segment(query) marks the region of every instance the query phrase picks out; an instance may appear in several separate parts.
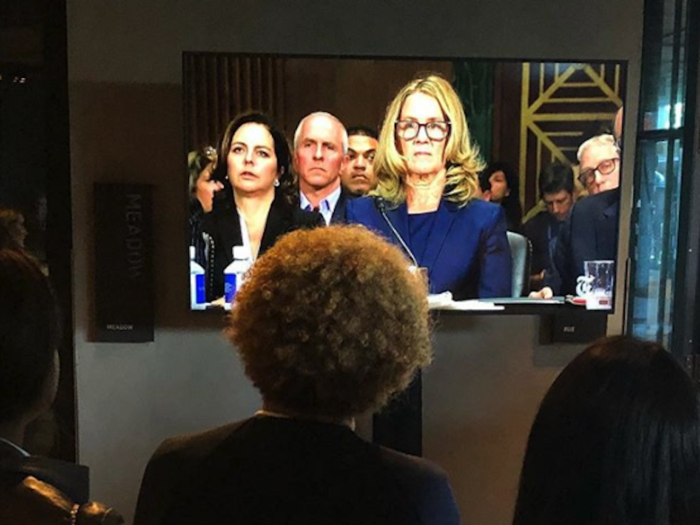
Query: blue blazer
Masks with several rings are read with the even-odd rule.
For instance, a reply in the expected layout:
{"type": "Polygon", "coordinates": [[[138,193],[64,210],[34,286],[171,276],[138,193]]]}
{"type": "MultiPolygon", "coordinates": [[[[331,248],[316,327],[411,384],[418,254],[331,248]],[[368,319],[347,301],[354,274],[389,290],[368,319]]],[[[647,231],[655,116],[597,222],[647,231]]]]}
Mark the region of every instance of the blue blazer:
{"type": "MultiPolygon", "coordinates": [[[[463,207],[443,199],[440,203],[421,264],[428,268],[430,293],[452,292],[454,299],[459,300],[474,298],[511,297],[512,264],[510,251],[506,233],[506,220],[501,206],[475,199],[463,207]]],[[[373,197],[364,197],[347,201],[346,222],[361,224],[378,233],[394,244],[401,245],[376,207],[373,197]]],[[[406,203],[397,206],[387,205],[386,215],[405,241],[409,243],[409,216],[406,203]]]]}

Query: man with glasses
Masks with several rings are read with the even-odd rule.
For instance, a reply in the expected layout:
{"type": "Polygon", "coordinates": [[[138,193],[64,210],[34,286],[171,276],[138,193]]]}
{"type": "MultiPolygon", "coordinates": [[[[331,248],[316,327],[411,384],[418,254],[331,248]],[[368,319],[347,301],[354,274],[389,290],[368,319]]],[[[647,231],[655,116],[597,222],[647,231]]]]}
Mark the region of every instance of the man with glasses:
{"type": "Polygon", "coordinates": [[[619,184],[620,153],[615,138],[607,133],[593,137],[581,144],[577,153],[579,164],[579,175],[578,179],[589,195],[593,195],[617,188],[619,184]]]}
{"type": "Polygon", "coordinates": [[[579,180],[588,190],[589,196],[577,202],[572,209],[569,218],[562,226],[556,243],[551,266],[545,273],[544,288],[531,294],[533,298],[549,298],[555,295],[576,295],[577,279],[584,274],[584,261],[603,260],[615,260],[617,253],[617,239],[620,191],[620,152],[612,135],[603,133],[584,142],[579,148],[577,156],[580,162],[579,180]]]}

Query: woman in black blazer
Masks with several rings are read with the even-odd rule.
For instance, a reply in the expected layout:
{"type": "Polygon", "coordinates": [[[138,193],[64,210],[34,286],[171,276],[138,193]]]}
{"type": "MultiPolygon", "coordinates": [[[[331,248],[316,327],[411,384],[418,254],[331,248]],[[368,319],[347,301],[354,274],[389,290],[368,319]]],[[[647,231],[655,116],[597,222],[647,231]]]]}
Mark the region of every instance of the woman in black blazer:
{"type": "Polygon", "coordinates": [[[233,260],[233,246],[246,246],[254,260],[272,246],[280,236],[297,229],[324,225],[320,214],[300,210],[298,206],[298,191],[295,178],[290,167],[290,149],[284,134],[276,128],[272,119],[262,113],[250,112],[239,116],[229,123],[219,146],[217,165],[211,179],[223,183],[223,189],[215,200],[212,213],[205,215],[202,224],[202,230],[206,236],[209,283],[208,287],[208,301],[222,297],[224,292],[224,270],[233,260]]]}

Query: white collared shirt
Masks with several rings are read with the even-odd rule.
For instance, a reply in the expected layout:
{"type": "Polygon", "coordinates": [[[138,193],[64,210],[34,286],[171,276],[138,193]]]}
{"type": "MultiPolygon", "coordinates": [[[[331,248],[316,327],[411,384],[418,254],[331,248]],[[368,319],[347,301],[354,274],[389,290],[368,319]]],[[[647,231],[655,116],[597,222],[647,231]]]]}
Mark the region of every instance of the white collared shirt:
{"type": "MultiPolygon", "coordinates": [[[[319,212],[323,217],[326,225],[329,225],[335,208],[341,195],[342,188],[339,184],[338,188],[331,193],[319,202],[319,212]]],[[[313,211],[314,208],[303,192],[300,191],[300,208],[306,211],[313,211]]]]}

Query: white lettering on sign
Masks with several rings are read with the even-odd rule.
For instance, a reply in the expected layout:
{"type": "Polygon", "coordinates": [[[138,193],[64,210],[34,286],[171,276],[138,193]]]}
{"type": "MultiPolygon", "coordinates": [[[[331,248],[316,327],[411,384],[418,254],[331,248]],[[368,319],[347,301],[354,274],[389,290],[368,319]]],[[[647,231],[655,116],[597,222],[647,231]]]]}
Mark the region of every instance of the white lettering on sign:
{"type": "Polygon", "coordinates": [[[106,327],[108,330],[121,331],[132,331],[135,327],[131,324],[107,324],[106,327]]]}
{"type": "Polygon", "coordinates": [[[141,277],[144,264],[144,255],[142,233],[143,233],[142,224],[143,220],[142,207],[142,196],[138,194],[127,194],[127,200],[125,216],[127,225],[126,248],[126,258],[128,265],[128,270],[131,277],[135,279],[141,277]]]}

